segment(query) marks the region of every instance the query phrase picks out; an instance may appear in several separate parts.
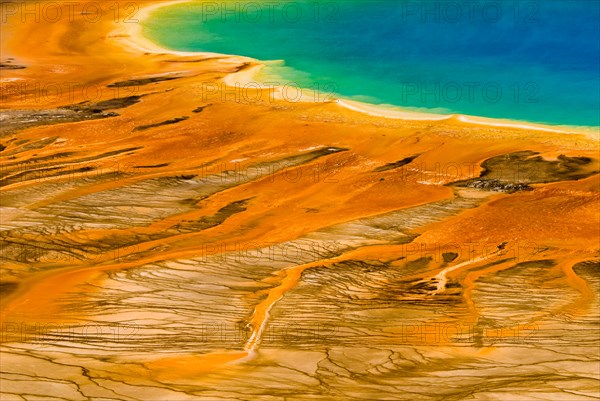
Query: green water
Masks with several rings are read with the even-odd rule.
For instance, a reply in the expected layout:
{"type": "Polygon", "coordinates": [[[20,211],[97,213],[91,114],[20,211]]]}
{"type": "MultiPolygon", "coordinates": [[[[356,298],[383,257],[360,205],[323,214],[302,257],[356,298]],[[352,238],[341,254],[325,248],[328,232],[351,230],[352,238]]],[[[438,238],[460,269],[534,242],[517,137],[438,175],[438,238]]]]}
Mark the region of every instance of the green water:
{"type": "Polygon", "coordinates": [[[183,51],[204,51],[248,56],[265,61],[279,60],[269,64],[267,71],[271,81],[291,87],[317,88],[321,96],[333,93],[341,97],[381,105],[399,106],[405,109],[447,114],[452,113],[562,125],[600,127],[600,41],[600,3],[593,1],[481,2],[479,9],[468,6],[469,2],[349,1],[211,2],[193,2],[161,8],[144,23],[144,35],[166,47],[183,51]]]}

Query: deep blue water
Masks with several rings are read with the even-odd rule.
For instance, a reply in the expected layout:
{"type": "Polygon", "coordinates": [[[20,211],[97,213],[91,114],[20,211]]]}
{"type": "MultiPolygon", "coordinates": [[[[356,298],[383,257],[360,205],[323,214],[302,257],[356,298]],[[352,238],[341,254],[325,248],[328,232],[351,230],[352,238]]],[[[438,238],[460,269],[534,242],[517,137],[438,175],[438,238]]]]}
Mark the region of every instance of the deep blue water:
{"type": "Polygon", "coordinates": [[[196,2],[159,9],[144,25],[144,34],[166,47],[186,51],[207,51],[248,56],[264,60],[284,60],[286,66],[276,65],[268,69],[281,84],[321,89],[322,93],[333,92],[343,97],[379,104],[385,104],[436,112],[465,114],[563,125],[600,126],[600,1],[479,1],[477,6],[468,1],[306,1],[266,1],[196,2]]]}

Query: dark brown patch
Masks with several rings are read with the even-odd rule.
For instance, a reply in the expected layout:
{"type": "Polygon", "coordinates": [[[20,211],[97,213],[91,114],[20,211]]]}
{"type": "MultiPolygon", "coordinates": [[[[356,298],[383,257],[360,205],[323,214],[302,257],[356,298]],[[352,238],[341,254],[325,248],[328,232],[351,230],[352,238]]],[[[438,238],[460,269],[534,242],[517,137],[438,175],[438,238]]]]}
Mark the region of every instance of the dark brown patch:
{"type": "Polygon", "coordinates": [[[175,80],[181,77],[153,77],[151,78],[133,79],[129,80],[116,82],[108,85],[107,87],[112,88],[116,88],[136,86],[141,86],[159,82],[175,80]]]}
{"type": "Polygon", "coordinates": [[[483,170],[479,178],[460,182],[456,185],[508,193],[531,190],[530,184],[535,184],[582,179],[598,173],[597,166],[593,159],[585,157],[570,157],[562,154],[555,160],[546,160],[535,151],[521,151],[490,158],[482,163],[483,170]]]}
{"type": "Polygon", "coordinates": [[[186,116],[182,116],[184,117],[179,117],[171,119],[158,123],[154,124],[144,125],[137,127],[133,130],[134,132],[138,131],[142,131],[145,130],[162,126],[175,124],[186,120],[190,118],[186,116]]]}
{"type": "Polygon", "coordinates": [[[389,163],[383,166],[381,166],[375,169],[374,172],[382,172],[391,170],[399,168],[408,164],[415,160],[419,155],[413,155],[415,156],[408,157],[401,160],[393,163],[389,163]]]}

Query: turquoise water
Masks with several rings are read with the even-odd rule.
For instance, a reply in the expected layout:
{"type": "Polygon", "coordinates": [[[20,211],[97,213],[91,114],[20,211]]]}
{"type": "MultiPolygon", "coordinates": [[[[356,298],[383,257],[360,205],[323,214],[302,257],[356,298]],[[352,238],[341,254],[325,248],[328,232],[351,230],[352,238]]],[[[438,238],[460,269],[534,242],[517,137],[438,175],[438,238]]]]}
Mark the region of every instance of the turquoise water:
{"type": "Polygon", "coordinates": [[[262,60],[283,60],[268,68],[275,82],[292,87],[319,88],[322,95],[331,92],[350,99],[423,111],[462,114],[571,126],[600,126],[600,2],[571,0],[471,2],[465,1],[326,1],[271,1],[192,2],[159,9],[144,24],[144,35],[166,47],[183,51],[204,51],[248,56],[262,60]]]}

